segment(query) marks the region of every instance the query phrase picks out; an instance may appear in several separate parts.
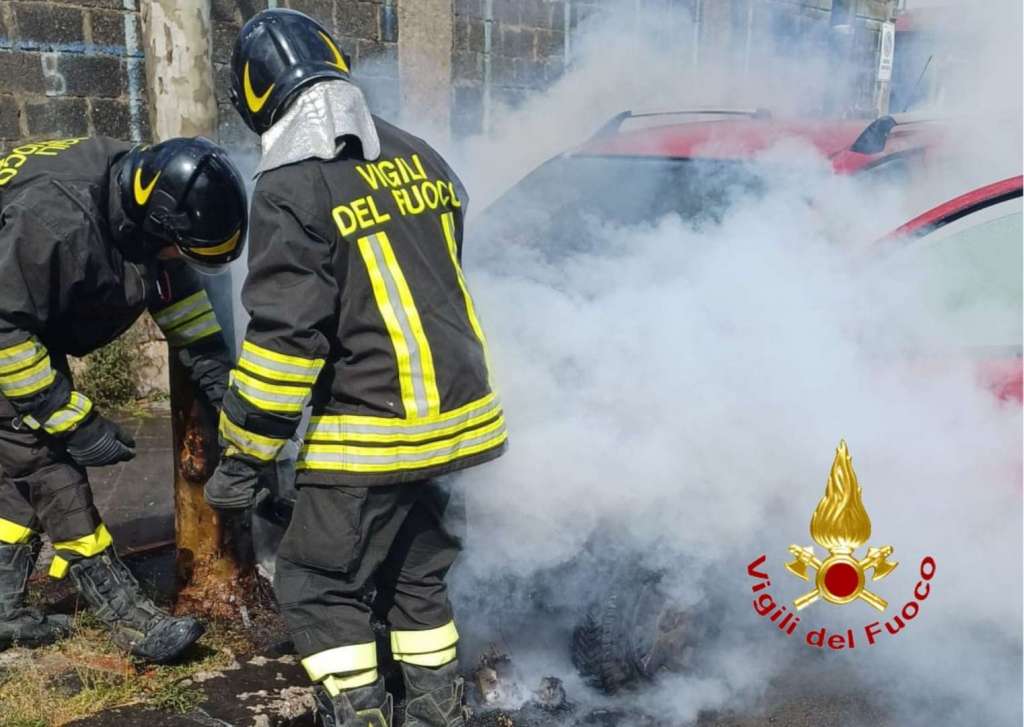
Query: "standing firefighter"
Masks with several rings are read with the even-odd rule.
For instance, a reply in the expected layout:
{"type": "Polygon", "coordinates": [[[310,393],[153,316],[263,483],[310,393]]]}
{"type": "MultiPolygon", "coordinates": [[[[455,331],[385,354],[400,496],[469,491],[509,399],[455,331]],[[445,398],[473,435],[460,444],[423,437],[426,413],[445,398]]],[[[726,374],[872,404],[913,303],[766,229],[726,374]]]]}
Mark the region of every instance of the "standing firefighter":
{"type": "Polygon", "coordinates": [[[40,548],[39,530],[49,535],[56,553],[50,572],[56,578],[69,573],[83,596],[111,631],[114,641],[142,659],[159,662],[173,659],[200,637],[204,628],[195,618],[172,618],[143,595],[136,580],[118,557],[94,504],[85,468],[114,464],[134,458],[134,442],[121,428],[98,413],[90,400],[74,389],[65,355],[82,356],[116,339],[148,308],[211,405],[220,407],[230,363],[211,305],[194,272],[181,258],[216,268],[240,255],[245,234],[245,193],[240,177],[221,148],[203,139],[175,139],[147,148],[102,138],[25,143],[0,162],[0,645],[48,643],[68,633],[67,617],[46,616],[24,607],[26,585],[40,548]]]}
{"type": "Polygon", "coordinates": [[[316,688],[320,719],[328,726],[391,725],[392,701],[379,674],[371,613],[374,609],[388,622],[392,655],[401,665],[407,693],[406,725],[463,725],[463,684],[457,673],[455,627],[444,579],[459,550],[459,540],[442,522],[454,509],[439,476],[499,457],[507,439],[501,408],[489,384],[484,338],[460,266],[465,195],[452,171],[428,144],[370,115],[360,90],[350,83],[348,61],[322,26],[298,12],[268,9],[244,26],[233,55],[233,100],[247,125],[262,136],[263,154],[253,201],[249,273],[242,300],[253,316],[224,403],[220,429],[227,455],[205,490],[213,507],[241,510],[252,506],[257,476],[296,431],[308,401],[313,412],[297,463],[299,492],[294,515],[279,552],[275,589],[296,647],[316,688]]]}

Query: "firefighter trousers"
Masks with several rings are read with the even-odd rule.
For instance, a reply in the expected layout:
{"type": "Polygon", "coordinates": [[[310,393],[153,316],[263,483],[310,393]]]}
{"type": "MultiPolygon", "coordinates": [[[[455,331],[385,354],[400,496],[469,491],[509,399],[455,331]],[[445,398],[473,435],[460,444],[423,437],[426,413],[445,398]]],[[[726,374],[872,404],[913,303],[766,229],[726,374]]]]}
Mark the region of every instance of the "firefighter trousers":
{"type": "Polygon", "coordinates": [[[7,400],[0,396],[0,541],[9,543],[24,542],[40,531],[45,532],[55,544],[74,543],[94,535],[102,529],[85,469],[76,464],[57,439],[33,431],[17,424],[17,412],[7,400]]]}
{"type": "Polygon", "coordinates": [[[274,589],[294,643],[313,682],[325,682],[330,690],[358,687],[377,679],[376,643],[371,621],[376,613],[390,628],[392,656],[398,661],[436,667],[454,660],[457,637],[444,579],[461,549],[461,530],[465,520],[462,494],[435,479],[417,482],[365,488],[333,486],[303,486],[299,491],[294,513],[278,553],[274,589]]]}

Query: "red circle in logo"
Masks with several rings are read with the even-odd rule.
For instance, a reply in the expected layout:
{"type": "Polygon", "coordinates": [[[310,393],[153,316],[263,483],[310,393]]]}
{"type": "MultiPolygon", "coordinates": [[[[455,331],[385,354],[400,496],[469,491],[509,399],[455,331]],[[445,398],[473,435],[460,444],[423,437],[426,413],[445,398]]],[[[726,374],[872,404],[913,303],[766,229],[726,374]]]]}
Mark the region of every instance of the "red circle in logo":
{"type": "Polygon", "coordinates": [[[859,584],[859,575],[857,570],[853,565],[843,562],[839,562],[830,566],[824,576],[824,584],[829,593],[839,598],[844,598],[850,596],[856,591],[859,584]]]}

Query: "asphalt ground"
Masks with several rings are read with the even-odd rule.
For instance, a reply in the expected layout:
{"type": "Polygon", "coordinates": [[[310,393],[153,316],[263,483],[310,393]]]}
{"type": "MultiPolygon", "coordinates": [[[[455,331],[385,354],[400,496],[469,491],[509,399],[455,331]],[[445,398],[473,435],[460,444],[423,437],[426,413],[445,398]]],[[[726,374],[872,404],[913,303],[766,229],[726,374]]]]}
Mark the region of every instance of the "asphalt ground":
{"type": "Polygon", "coordinates": [[[134,460],[113,466],[89,470],[89,477],[97,507],[113,537],[119,552],[128,553],[174,542],[174,479],[170,416],[167,408],[154,408],[146,417],[119,418],[118,422],[136,439],[136,456],[134,460]]]}

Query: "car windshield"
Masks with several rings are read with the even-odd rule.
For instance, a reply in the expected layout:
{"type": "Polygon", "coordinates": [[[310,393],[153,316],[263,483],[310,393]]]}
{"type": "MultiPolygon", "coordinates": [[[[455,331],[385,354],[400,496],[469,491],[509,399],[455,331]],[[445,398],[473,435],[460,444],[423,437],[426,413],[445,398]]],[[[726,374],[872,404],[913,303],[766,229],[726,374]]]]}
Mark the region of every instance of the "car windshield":
{"type": "Polygon", "coordinates": [[[747,162],[698,159],[676,159],[606,156],[566,156],[548,161],[522,180],[486,211],[481,222],[480,234],[512,244],[543,247],[548,254],[568,254],[589,248],[588,230],[595,224],[632,225],[655,222],[666,215],[675,214],[694,224],[719,221],[730,204],[743,194],[759,192],[764,186],[755,166],[747,162]]]}
{"type": "Polygon", "coordinates": [[[1022,340],[1022,216],[1020,197],[990,205],[906,242],[889,260],[880,262],[901,279],[916,280],[914,306],[930,319],[945,322],[936,330],[922,330],[920,334],[932,337],[934,344],[988,350],[994,353],[1020,355],[1022,340]]]}

